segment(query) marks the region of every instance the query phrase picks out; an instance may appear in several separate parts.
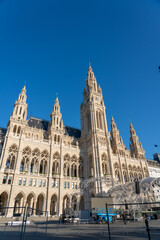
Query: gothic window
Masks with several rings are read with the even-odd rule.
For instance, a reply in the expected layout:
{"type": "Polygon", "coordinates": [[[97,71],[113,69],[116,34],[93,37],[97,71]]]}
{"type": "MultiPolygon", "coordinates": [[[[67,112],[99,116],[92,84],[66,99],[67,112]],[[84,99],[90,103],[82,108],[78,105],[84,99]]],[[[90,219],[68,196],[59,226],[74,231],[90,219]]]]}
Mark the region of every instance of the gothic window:
{"type": "Polygon", "coordinates": [[[21,114],[22,108],[21,106],[19,113],[20,116],[21,114]]]}
{"type": "Polygon", "coordinates": [[[13,133],[16,133],[17,128],[16,124],[13,129],[13,133]]]}
{"type": "Polygon", "coordinates": [[[31,149],[28,147],[27,147],[23,150],[22,155],[22,159],[20,167],[20,171],[23,172],[28,172],[29,168],[29,165],[31,153],[31,149]]]}
{"type": "Polygon", "coordinates": [[[17,116],[18,109],[18,105],[16,108],[16,114],[17,116]]]}
{"type": "Polygon", "coordinates": [[[69,176],[69,166],[67,166],[67,176],[69,176]]]}
{"type": "Polygon", "coordinates": [[[42,174],[47,174],[48,159],[49,155],[47,150],[44,150],[41,154],[40,170],[39,172],[42,174]]]}
{"type": "Polygon", "coordinates": [[[32,173],[36,173],[37,174],[38,173],[39,165],[40,157],[40,153],[39,149],[36,148],[32,153],[32,159],[30,167],[30,172],[32,173]]]}
{"type": "Polygon", "coordinates": [[[18,136],[20,134],[21,128],[19,125],[17,132],[18,136]]]}
{"type": "Polygon", "coordinates": [[[23,114],[23,120],[25,117],[25,110],[23,114]]]}
{"type": "Polygon", "coordinates": [[[17,156],[17,151],[18,149],[16,145],[15,144],[13,145],[9,148],[9,155],[6,162],[6,169],[14,169],[16,156],[17,156]]]}
{"type": "Polygon", "coordinates": [[[52,174],[59,174],[59,164],[60,156],[58,152],[56,152],[53,156],[52,172],[52,174]]]}

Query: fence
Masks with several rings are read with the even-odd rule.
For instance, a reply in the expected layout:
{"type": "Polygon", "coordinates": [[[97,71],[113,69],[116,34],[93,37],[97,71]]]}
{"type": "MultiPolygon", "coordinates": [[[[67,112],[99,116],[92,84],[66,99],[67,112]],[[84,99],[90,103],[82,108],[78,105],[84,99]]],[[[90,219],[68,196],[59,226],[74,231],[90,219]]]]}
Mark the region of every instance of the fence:
{"type": "MultiPolygon", "coordinates": [[[[33,240],[31,239],[46,240],[54,239],[63,240],[70,239],[89,240],[93,239],[98,240],[108,239],[111,240],[120,239],[118,240],[131,239],[141,239],[141,240],[145,239],[160,240],[160,219],[158,219],[160,216],[160,203],[138,203],[134,204],[125,202],[124,204],[107,205],[106,211],[107,209],[112,207],[117,209],[117,217],[114,223],[106,222],[109,224],[95,224],[92,218],[88,219],[77,219],[77,221],[68,221],[64,223],[58,219],[48,217],[48,212],[44,211],[36,211],[36,215],[32,215],[35,213],[35,209],[27,207],[23,208],[0,208],[2,215],[0,218],[0,240],[15,240],[13,239],[21,240],[33,240]],[[5,217],[9,211],[13,213],[14,216],[11,218],[5,217]],[[146,219],[148,222],[148,226],[149,232],[145,231],[147,230],[146,219]],[[150,233],[150,239],[148,233],[148,232],[150,233]]],[[[69,215],[67,219],[72,218],[69,215]]]]}
{"type": "Polygon", "coordinates": [[[134,203],[129,203],[125,202],[124,204],[106,204],[106,208],[107,218],[109,217],[108,209],[111,207],[115,207],[117,210],[117,215],[116,224],[111,224],[108,220],[107,222],[108,226],[108,230],[107,234],[109,240],[114,239],[116,239],[116,236],[123,236],[129,238],[127,239],[134,237],[136,240],[136,238],[143,239],[153,239],[158,240],[160,237],[160,202],[156,202],[134,203]]]}

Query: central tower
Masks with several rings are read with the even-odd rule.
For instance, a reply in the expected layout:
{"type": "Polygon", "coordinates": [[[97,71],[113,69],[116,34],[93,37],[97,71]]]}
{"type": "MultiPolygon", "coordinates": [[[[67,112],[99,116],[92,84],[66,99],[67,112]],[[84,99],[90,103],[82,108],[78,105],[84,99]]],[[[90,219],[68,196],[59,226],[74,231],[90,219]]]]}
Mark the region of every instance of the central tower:
{"type": "Polygon", "coordinates": [[[94,73],[90,64],[89,65],[86,82],[86,88],[83,92],[83,101],[81,105],[81,138],[83,146],[86,163],[86,178],[96,178],[92,185],[91,183],[90,192],[91,195],[102,195],[105,190],[103,186],[103,178],[111,178],[111,166],[110,161],[111,157],[110,136],[108,132],[105,109],[101,87],[97,86],[97,82],[94,73]]]}

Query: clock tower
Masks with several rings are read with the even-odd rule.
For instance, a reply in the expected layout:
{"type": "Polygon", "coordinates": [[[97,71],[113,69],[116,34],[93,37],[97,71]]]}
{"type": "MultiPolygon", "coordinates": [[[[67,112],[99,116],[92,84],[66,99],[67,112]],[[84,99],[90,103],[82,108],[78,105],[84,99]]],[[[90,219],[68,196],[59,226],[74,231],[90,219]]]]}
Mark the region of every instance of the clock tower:
{"type": "Polygon", "coordinates": [[[86,82],[86,88],[83,92],[83,101],[81,104],[81,140],[83,145],[84,153],[84,158],[86,162],[86,171],[85,175],[91,179],[95,179],[91,185],[90,192],[91,196],[99,195],[103,195],[104,192],[106,192],[103,186],[103,178],[111,178],[111,171],[112,173],[111,164],[111,156],[110,135],[108,132],[106,117],[105,108],[101,87],[97,86],[97,82],[94,73],[90,64],[89,65],[86,82]]]}

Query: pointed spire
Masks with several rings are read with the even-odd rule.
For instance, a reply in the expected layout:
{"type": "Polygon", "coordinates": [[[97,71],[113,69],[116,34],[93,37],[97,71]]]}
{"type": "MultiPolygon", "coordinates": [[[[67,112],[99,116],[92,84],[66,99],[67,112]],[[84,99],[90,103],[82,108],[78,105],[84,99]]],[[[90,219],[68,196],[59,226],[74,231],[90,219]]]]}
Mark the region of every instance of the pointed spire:
{"type": "Polygon", "coordinates": [[[11,119],[15,119],[20,121],[23,120],[21,121],[26,121],[27,113],[27,105],[26,101],[27,97],[26,92],[26,87],[25,85],[22,89],[20,94],[19,95],[18,99],[15,103],[13,112],[11,116],[11,119]]]}
{"type": "Polygon", "coordinates": [[[123,145],[123,141],[122,137],[120,137],[120,141],[121,145],[123,145]]]}
{"type": "Polygon", "coordinates": [[[62,113],[61,115],[59,101],[58,97],[56,97],[52,112],[50,116],[51,116],[51,123],[52,127],[55,127],[57,129],[62,129],[63,127],[63,122],[61,118],[62,118],[62,113]]]}
{"type": "Polygon", "coordinates": [[[87,92],[92,92],[93,91],[97,92],[97,82],[93,71],[91,65],[89,61],[89,64],[87,76],[86,82],[87,88],[87,92]]]}
{"type": "Polygon", "coordinates": [[[117,127],[113,117],[112,115],[111,120],[111,130],[115,129],[116,131],[117,129],[117,127]]]}
{"type": "Polygon", "coordinates": [[[143,154],[145,154],[144,149],[143,151],[142,145],[143,144],[139,143],[139,139],[138,136],[137,136],[132,124],[130,122],[130,142],[131,142],[130,146],[131,156],[135,156],[137,158],[146,156],[143,154]]]}

